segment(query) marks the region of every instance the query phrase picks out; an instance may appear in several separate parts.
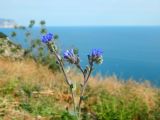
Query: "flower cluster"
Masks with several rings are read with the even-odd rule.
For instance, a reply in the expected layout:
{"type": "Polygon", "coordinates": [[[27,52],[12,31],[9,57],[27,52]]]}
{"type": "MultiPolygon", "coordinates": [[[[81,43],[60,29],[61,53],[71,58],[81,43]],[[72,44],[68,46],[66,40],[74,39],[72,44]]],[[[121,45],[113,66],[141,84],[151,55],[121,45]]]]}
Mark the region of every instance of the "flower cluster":
{"type": "MultiPolygon", "coordinates": [[[[101,64],[103,61],[103,56],[102,58],[103,51],[100,49],[92,49],[91,53],[89,54],[91,55],[88,55],[90,65],[92,63],[101,64]]],[[[75,50],[76,49],[69,49],[71,50],[66,50],[63,54],[64,59],[68,61],[66,62],[70,62],[69,63],[78,65],[80,60],[79,61],[79,57],[75,50]]],[[[51,42],[50,42],[53,38],[54,37],[53,34],[49,33],[43,36],[42,37],[42,42],[47,44],[49,49],[52,50],[50,51],[56,50],[55,44],[51,42]]]]}
{"type": "Polygon", "coordinates": [[[75,49],[69,49],[71,50],[66,50],[63,54],[64,59],[68,61],[69,63],[74,64],[78,64],[79,62],[79,58],[76,54],[74,50],[75,49]]]}
{"type": "Polygon", "coordinates": [[[102,58],[103,51],[100,49],[92,49],[92,51],[90,55],[90,59],[97,64],[101,64],[103,61],[103,56],[102,58]]]}
{"type": "Polygon", "coordinates": [[[42,41],[43,43],[47,43],[51,41],[53,38],[53,34],[49,33],[43,36],[42,37],[42,41]]]}
{"type": "MultiPolygon", "coordinates": [[[[90,76],[91,76],[91,72],[92,74],[94,64],[92,63],[101,64],[103,61],[103,56],[102,58],[103,51],[100,49],[93,49],[89,55],[88,54],[88,59],[89,65],[85,66],[87,67],[83,69],[80,65],[80,60],[78,54],[78,49],[71,49],[64,51],[63,56],[64,60],[65,60],[70,63],[76,65],[77,68],[82,72],[84,80],[82,85],[81,83],[81,93],[80,93],[78,105],[76,105],[75,99],[74,92],[76,89],[76,85],[73,84],[72,81],[69,80],[67,75],[64,69],[64,64],[63,60],[59,54],[59,53],[56,48],[54,41],[52,41],[53,37],[53,34],[50,33],[45,35],[42,38],[42,42],[46,44],[47,44],[48,49],[54,54],[56,58],[58,63],[61,70],[64,75],[65,79],[65,81],[69,87],[72,95],[72,99],[74,108],[74,112],[78,120],[80,118],[81,112],[81,104],[84,99],[85,99],[84,92],[85,89],[90,76]]],[[[54,38],[55,40],[55,37],[54,38]]]]}

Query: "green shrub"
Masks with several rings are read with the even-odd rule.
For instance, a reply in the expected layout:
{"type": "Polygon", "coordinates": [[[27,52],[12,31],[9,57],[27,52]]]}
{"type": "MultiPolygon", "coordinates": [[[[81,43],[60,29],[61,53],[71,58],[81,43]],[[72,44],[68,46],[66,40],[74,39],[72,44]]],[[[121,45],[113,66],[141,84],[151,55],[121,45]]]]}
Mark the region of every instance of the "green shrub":
{"type": "Polygon", "coordinates": [[[54,103],[54,98],[50,96],[51,97],[47,96],[40,96],[38,97],[32,97],[28,99],[30,100],[26,101],[21,101],[20,108],[21,108],[26,111],[36,116],[38,115],[43,116],[56,116],[58,111],[59,111],[57,107],[56,106],[55,101],[54,103]]]}
{"type": "Polygon", "coordinates": [[[24,93],[27,97],[31,97],[33,89],[32,88],[29,84],[25,84],[21,86],[22,92],[24,92],[24,93]]]}
{"type": "Polygon", "coordinates": [[[0,32],[0,38],[6,38],[8,36],[4,34],[5,33],[0,32]]]}
{"type": "Polygon", "coordinates": [[[94,104],[93,109],[96,113],[98,119],[101,120],[136,120],[148,120],[148,116],[147,107],[141,100],[135,97],[136,98],[130,99],[125,99],[115,96],[109,94],[104,92],[103,92],[99,95],[100,99],[101,100],[97,102],[99,103],[95,105],[94,104]]]}
{"type": "Polygon", "coordinates": [[[4,85],[0,90],[0,92],[4,95],[9,94],[13,94],[18,85],[18,80],[16,79],[12,79],[8,81],[7,81],[4,85]]]}
{"type": "Polygon", "coordinates": [[[21,89],[20,92],[23,92],[25,96],[30,97],[32,96],[33,91],[39,92],[41,90],[41,86],[38,85],[28,84],[25,83],[21,85],[21,89]]]}
{"type": "Polygon", "coordinates": [[[32,113],[32,108],[30,104],[25,102],[22,102],[22,104],[21,102],[19,106],[26,111],[30,113],[32,113]]]}
{"type": "MultiPolygon", "coordinates": [[[[46,24],[44,20],[40,21],[40,29],[38,35],[35,35],[39,37],[35,37],[34,32],[33,33],[34,29],[35,21],[33,20],[31,20],[28,26],[29,27],[19,26],[21,27],[17,27],[14,29],[16,30],[11,33],[11,35],[12,39],[16,39],[16,36],[20,35],[15,31],[18,30],[23,31],[24,35],[25,36],[24,40],[23,40],[27,47],[28,45],[28,48],[26,48],[24,53],[24,57],[30,57],[34,59],[37,64],[47,65],[49,69],[54,70],[52,71],[56,71],[59,70],[58,65],[57,66],[56,61],[54,57],[50,55],[49,56],[49,52],[47,52],[47,48],[46,47],[41,41],[40,35],[41,37],[42,35],[47,33],[47,30],[45,24],[46,24]]],[[[58,37],[57,35],[54,35],[54,38],[55,40],[59,38],[58,37]]],[[[14,52],[16,52],[16,49],[11,50],[14,52]]]]}
{"type": "Polygon", "coordinates": [[[0,54],[2,54],[6,51],[4,49],[0,48],[0,54]]]}
{"type": "Polygon", "coordinates": [[[19,50],[16,48],[11,48],[11,50],[14,54],[15,53],[19,50]]]}
{"type": "Polygon", "coordinates": [[[77,120],[77,118],[69,113],[68,111],[65,111],[61,113],[61,120],[77,120]]]}

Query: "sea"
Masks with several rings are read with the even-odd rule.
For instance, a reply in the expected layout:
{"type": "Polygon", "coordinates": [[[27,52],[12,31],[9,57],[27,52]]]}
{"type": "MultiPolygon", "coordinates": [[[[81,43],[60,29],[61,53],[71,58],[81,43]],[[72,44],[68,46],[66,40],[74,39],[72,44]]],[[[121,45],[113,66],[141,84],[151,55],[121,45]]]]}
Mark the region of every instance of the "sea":
{"type": "MultiPolygon", "coordinates": [[[[78,48],[81,60],[81,64],[84,68],[87,63],[87,56],[93,48],[100,48],[104,51],[103,56],[104,62],[100,65],[96,65],[93,75],[97,74],[97,73],[103,76],[110,76],[115,75],[119,79],[125,80],[132,79],[137,80],[135,81],[142,82],[147,80],[154,86],[160,86],[160,26],[105,26],[97,27],[91,26],[93,27],[47,27],[49,33],[58,34],[59,38],[58,43],[62,50],[62,51],[69,48],[78,48]]],[[[25,48],[27,47],[24,38],[24,33],[20,31],[17,31],[18,34],[16,38],[12,39],[13,42],[20,44],[25,48]]],[[[0,32],[3,32],[9,36],[14,29],[8,29],[0,28],[0,32]]],[[[38,27],[32,30],[35,37],[42,37],[38,33],[40,32],[38,27]]]]}

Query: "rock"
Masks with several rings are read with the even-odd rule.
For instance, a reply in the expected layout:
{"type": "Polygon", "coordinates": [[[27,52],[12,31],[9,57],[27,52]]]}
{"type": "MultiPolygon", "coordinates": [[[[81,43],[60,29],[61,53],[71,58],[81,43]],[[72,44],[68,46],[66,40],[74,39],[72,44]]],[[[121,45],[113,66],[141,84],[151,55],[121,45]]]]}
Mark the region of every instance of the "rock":
{"type": "Polygon", "coordinates": [[[18,25],[14,20],[8,19],[4,19],[0,18],[0,28],[14,28],[15,26],[19,26],[18,25]]]}
{"type": "Polygon", "coordinates": [[[16,44],[12,42],[6,37],[7,38],[0,38],[0,57],[8,57],[16,59],[23,59],[24,54],[25,50],[24,49],[23,50],[21,46],[16,44]]]}

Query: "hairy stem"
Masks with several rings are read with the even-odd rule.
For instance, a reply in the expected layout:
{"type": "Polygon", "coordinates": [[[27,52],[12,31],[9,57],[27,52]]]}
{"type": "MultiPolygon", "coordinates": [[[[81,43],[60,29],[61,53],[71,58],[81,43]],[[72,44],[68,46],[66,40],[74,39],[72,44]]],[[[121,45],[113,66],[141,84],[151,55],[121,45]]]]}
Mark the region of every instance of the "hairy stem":
{"type": "Polygon", "coordinates": [[[80,68],[80,70],[82,73],[85,80],[85,75],[83,70],[81,66],[79,65],[81,64],[78,64],[76,65],[79,70],[80,68]]]}
{"type": "Polygon", "coordinates": [[[84,81],[81,91],[78,105],[78,115],[80,118],[81,110],[81,105],[83,98],[84,92],[86,88],[87,84],[88,81],[90,76],[93,69],[93,62],[91,62],[90,67],[90,69],[87,77],[85,77],[84,72],[82,72],[84,77],[84,81]]]}
{"type": "Polygon", "coordinates": [[[55,56],[58,61],[62,72],[65,78],[65,80],[67,84],[70,88],[70,91],[72,95],[72,99],[74,108],[74,111],[77,117],[76,109],[76,106],[74,94],[72,86],[72,84],[70,84],[64,69],[63,64],[60,57],[57,55],[56,51],[52,50],[54,49],[53,47],[51,52],[52,52],[55,56]]]}

